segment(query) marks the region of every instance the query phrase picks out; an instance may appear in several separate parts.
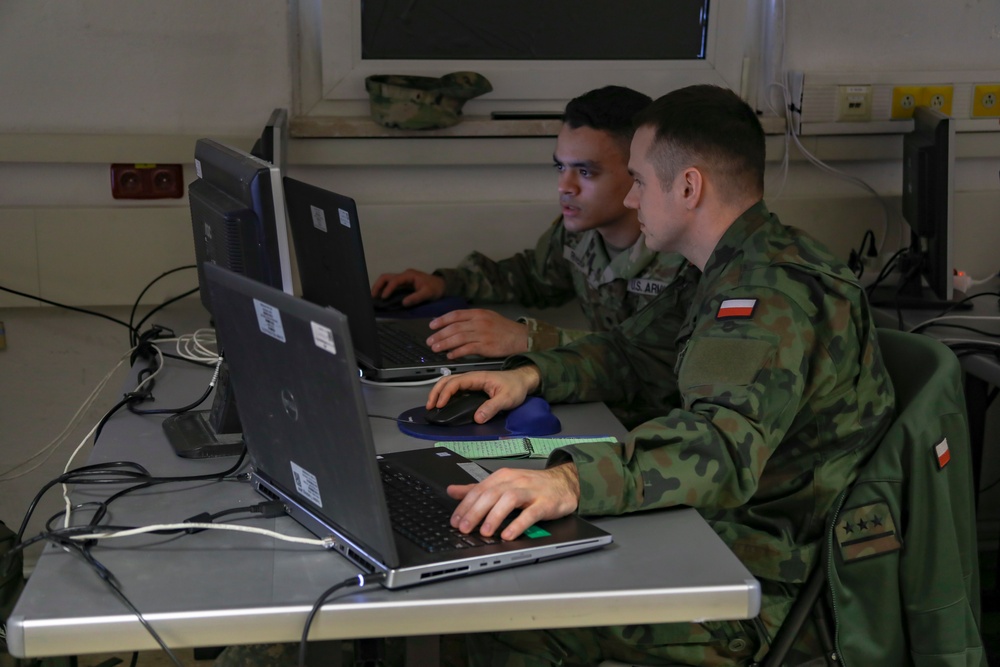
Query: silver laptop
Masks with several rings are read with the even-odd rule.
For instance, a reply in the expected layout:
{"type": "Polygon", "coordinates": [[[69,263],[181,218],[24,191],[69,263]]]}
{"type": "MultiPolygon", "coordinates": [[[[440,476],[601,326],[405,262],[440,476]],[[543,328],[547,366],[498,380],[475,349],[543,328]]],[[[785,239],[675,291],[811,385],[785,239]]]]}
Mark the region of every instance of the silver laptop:
{"type": "Polygon", "coordinates": [[[440,447],[376,455],[345,315],[331,308],[324,308],[210,264],[206,270],[219,340],[227,361],[256,487],[265,496],[282,500],[291,516],[317,536],[331,539],[337,550],[366,573],[385,573],[384,587],[396,588],[541,561],[596,549],[612,542],[611,535],[574,515],[531,527],[520,539],[507,542],[477,534],[463,535],[452,530],[447,522],[457,503],[445,494],[446,485],[480,480],[488,474],[478,464],[440,447]],[[416,527],[422,514],[437,515],[437,537],[428,537],[416,527]]]}
{"type": "Polygon", "coordinates": [[[431,319],[377,319],[371,292],[356,204],[351,198],[286,177],[284,187],[303,296],[306,300],[325,306],[332,306],[347,316],[357,357],[366,376],[381,380],[424,378],[455,372],[500,369],[503,360],[472,356],[451,360],[444,354],[435,352],[424,343],[432,332],[428,325],[431,319]]]}

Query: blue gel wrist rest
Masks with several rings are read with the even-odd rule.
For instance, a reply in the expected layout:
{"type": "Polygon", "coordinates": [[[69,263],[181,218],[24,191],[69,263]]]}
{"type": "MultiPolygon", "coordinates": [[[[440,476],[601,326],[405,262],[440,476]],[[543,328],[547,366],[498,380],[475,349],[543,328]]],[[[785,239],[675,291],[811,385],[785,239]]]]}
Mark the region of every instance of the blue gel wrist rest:
{"type": "Polygon", "coordinates": [[[424,417],[424,406],[418,406],[405,411],[399,415],[397,424],[401,432],[417,438],[437,441],[462,440],[486,440],[520,436],[541,436],[557,434],[561,429],[561,422],[552,412],[549,403],[542,398],[533,396],[527,398],[523,404],[505,414],[501,413],[485,424],[474,423],[458,426],[444,426],[429,424],[424,417]]]}

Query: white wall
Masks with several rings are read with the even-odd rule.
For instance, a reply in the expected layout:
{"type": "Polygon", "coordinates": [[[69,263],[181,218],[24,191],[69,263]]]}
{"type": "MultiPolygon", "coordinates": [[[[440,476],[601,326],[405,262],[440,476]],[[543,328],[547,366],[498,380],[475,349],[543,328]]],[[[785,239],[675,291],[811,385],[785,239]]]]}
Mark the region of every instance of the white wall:
{"type": "MultiPolygon", "coordinates": [[[[220,137],[247,149],[273,107],[293,107],[298,24],[293,0],[173,0],[167,4],[146,0],[8,0],[0,5],[0,238],[0,285],[77,304],[128,303],[156,274],[192,260],[185,199],[143,203],[111,199],[107,166],[112,162],[182,162],[190,181],[193,141],[200,136],[220,137]],[[122,256],[124,248],[141,248],[141,260],[122,256]]],[[[428,168],[417,155],[409,164],[361,167],[345,159],[332,166],[296,164],[293,144],[291,173],[354,195],[363,210],[373,272],[394,267],[398,257],[425,268],[450,263],[475,246],[501,256],[523,245],[555,215],[554,181],[547,172],[552,140],[539,139],[512,165],[491,163],[489,140],[467,143],[478,159],[428,168]],[[426,245],[407,248],[405,258],[392,240],[411,220],[434,220],[425,229],[426,245]]],[[[786,67],[809,70],[990,68],[1000,61],[1000,6],[996,3],[927,3],[806,0],[788,3],[786,67]]],[[[869,226],[881,227],[880,209],[863,193],[800,161],[794,163],[778,199],[779,163],[769,162],[769,198],[775,209],[845,253],[869,226]]],[[[974,274],[996,270],[989,211],[1000,208],[999,154],[963,160],[959,174],[959,264],[974,274]]],[[[835,165],[868,181],[898,209],[899,162],[883,142],[873,153],[861,143],[857,161],[834,160],[835,165]]],[[[148,293],[154,301],[183,287],[166,285],[148,293]]],[[[26,301],[0,292],[0,305],[26,305],[26,301]]],[[[780,141],[768,145],[773,160],[780,157],[780,141]]],[[[340,140],[329,141],[337,154],[340,140]]]]}

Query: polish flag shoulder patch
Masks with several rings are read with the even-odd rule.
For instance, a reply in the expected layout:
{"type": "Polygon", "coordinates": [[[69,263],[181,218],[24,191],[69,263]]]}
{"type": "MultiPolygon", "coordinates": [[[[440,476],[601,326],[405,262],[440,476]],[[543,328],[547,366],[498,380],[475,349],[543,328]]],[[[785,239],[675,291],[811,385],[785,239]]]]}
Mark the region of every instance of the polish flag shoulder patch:
{"type": "Polygon", "coordinates": [[[757,304],[757,299],[727,299],[722,302],[717,312],[716,319],[748,318],[752,316],[757,304]]]}
{"type": "Polygon", "coordinates": [[[948,463],[951,457],[947,439],[943,439],[940,443],[935,446],[935,452],[938,468],[943,469],[948,463]]]}

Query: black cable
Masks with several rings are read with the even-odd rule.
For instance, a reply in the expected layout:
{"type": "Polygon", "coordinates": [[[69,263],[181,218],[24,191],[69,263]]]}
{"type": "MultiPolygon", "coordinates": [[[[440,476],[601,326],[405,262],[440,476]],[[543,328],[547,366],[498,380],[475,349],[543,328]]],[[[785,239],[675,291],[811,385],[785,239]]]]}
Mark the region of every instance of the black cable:
{"type": "Polygon", "coordinates": [[[16,543],[21,542],[29,520],[40,500],[49,489],[58,484],[66,483],[81,484],[108,484],[125,482],[129,479],[140,479],[149,477],[149,472],[137,465],[129,462],[113,462],[105,464],[97,464],[69,471],[46,483],[36,494],[30,503],[17,533],[16,543]],[[115,468],[123,468],[136,465],[142,471],[115,470],[115,468]],[[114,476],[110,479],[92,478],[100,475],[114,476]]]}
{"type": "Polygon", "coordinates": [[[979,489],[978,492],[980,495],[989,491],[1000,483],[1000,477],[986,486],[979,489]]]}
{"type": "MultiPolygon", "coordinates": [[[[195,268],[197,268],[197,265],[187,265],[175,268],[162,273],[147,284],[145,288],[140,292],[135,301],[132,308],[129,319],[129,324],[132,329],[137,331],[141,327],[141,323],[138,325],[133,325],[135,314],[140,304],[142,298],[149,289],[158,281],[167,276],[180,271],[195,268]]],[[[133,348],[135,345],[135,341],[131,340],[133,348]]]]}
{"type": "Polygon", "coordinates": [[[945,322],[933,322],[921,326],[913,331],[913,333],[922,333],[929,328],[944,328],[955,329],[981,335],[988,338],[1000,338],[1000,333],[990,332],[967,325],[945,322]]]}
{"type": "Polygon", "coordinates": [[[199,291],[199,288],[194,288],[169,299],[154,308],[142,318],[136,326],[137,330],[153,315],[160,310],[199,291]]]}
{"type": "Polygon", "coordinates": [[[131,335],[138,333],[132,328],[130,324],[108,315],[102,313],[64,304],[2,286],[0,286],[0,290],[43,303],[72,311],[78,312],[102,318],[120,325],[129,329],[131,335]]]}
{"type": "Polygon", "coordinates": [[[399,423],[414,423],[412,418],[402,419],[398,417],[394,417],[385,415],[373,414],[366,415],[370,418],[382,419],[391,421],[399,423]]]}
{"type": "MultiPolygon", "coordinates": [[[[152,397],[151,388],[154,381],[150,381],[142,391],[126,394],[126,404],[130,412],[139,415],[166,414],[178,414],[190,411],[201,405],[210,395],[218,380],[221,364],[221,360],[213,364],[216,370],[203,394],[193,402],[179,408],[168,408],[145,410],[136,409],[133,405],[149,400],[156,400],[152,397]]],[[[139,384],[143,383],[144,377],[158,372],[162,365],[156,365],[154,370],[152,366],[142,370],[138,373],[139,384]]]]}
{"type": "Polygon", "coordinates": [[[61,483],[84,484],[117,484],[133,480],[141,480],[140,483],[119,491],[103,501],[104,509],[96,512],[89,525],[93,525],[101,520],[106,512],[106,506],[115,500],[138,489],[156,485],[176,482],[224,480],[241,468],[246,456],[245,447],[235,464],[221,472],[196,475],[169,477],[154,477],[142,466],[138,463],[123,461],[89,465],[69,471],[43,485],[29,505],[18,531],[15,544],[21,543],[28,523],[38,503],[47,491],[54,486],[61,483]],[[136,468],[134,471],[116,470],[116,468],[136,468]],[[108,479],[97,477],[106,474],[108,479]]]}
{"type": "Polygon", "coordinates": [[[905,252],[910,249],[908,247],[899,250],[888,259],[874,281],[866,289],[870,297],[876,287],[880,285],[891,273],[895,268],[899,258],[905,252]]]}
{"type": "Polygon", "coordinates": [[[875,239],[874,232],[870,229],[865,232],[857,250],[851,250],[848,265],[857,278],[860,279],[864,273],[864,256],[873,257],[877,257],[878,255],[875,245],[875,239]],[[868,249],[866,252],[866,243],[868,249]]]}
{"type": "Polygon", "coordinates": [[[120,585],[109,570],[90,553],[90,548],[85,544],[78,544],[71,540],[61,540],[57,543],[71,553],[77,554],[94,569],[100,579],[105,582],[115,596],[137,619],[177,667],[184,667],[183,663],[176,656],[146,619],[140,611],[128,598],[121,589],[120,585]]]}
{"type": "Polygon", "coordinates": [[[205,390],[201,397],[188,405],[178,408],[170,408],[143,410],[138,409],[134,407],[135,400],[130,401],[126,400],[127,406],[130,412],[139,415],[170,414],[178,414],[190,411],[199,406],[207,399],[215,385],[210,384],[205,390]]]}
{"type": "Polygon", "coordinates": [[[315,602],[306,619],[299,647],[298,658],[298,667],[305,667],[307,651],[308,636],[312,623],[322,606],[331,595],[341,589],[351,585],[356,585],[361,588],[373,583],[378,583],[385,580],[385,573],[359,574],[354,577],[346,579],[324,591],[315,602]]]}
{"type": "Polygon", "coordinates": [[[124,398],[117,403],[102,417],[94,431],[93,441],[95,444],[100,436],[104,426],[114,413],[134,399],[131,394],[126,394],[124,398]]]}

